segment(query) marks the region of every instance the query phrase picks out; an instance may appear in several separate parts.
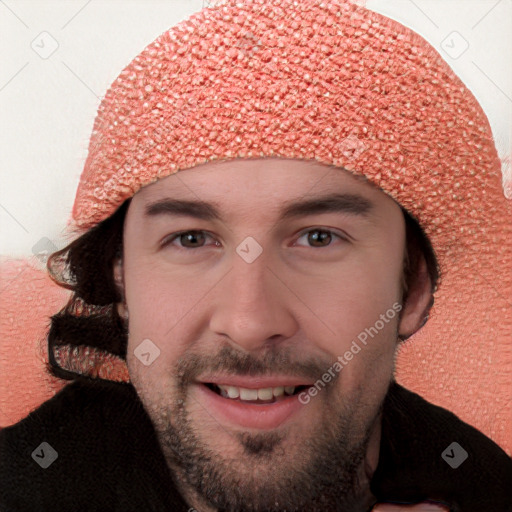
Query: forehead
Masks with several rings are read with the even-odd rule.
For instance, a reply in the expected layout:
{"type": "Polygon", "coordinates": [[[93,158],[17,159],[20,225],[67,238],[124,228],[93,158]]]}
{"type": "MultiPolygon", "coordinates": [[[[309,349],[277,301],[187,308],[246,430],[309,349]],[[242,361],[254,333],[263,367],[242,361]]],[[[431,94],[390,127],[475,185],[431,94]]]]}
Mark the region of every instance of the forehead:
{"type": "Polygon", "coordinates": [[[369,218],[384,215],[387,209],[400,209],[393,199],[365,179],[342,168],[324,164],[317,161],[270,157],[264,158],[213,161],[167,176],[141,189],[132,200],[132,214],[150,220],[162,214],[187,215],[207,220],[224,220],[234,217],[253,216],[257,211],[262,219],[268,215],[278,216],[282,221],[310,214],[335,212],[351,214],[369,218]]]}
{"type": "Polygon", "coordinates": [[[268,157],[264,158],[221,160],[211,161],[162,178],[138,191],[133,199],[138,202],[149,202],[159,197],[164,193],[172,193],[173,195],[199,199],[195,193],[226,200],[232,198],[256,198],[262,196],[268,199],[282,199],[327,192],[359,191],[377,199],[381,197],[385,200],[388,196],[364,178],[342,168],[309,160],[268,157]]]}

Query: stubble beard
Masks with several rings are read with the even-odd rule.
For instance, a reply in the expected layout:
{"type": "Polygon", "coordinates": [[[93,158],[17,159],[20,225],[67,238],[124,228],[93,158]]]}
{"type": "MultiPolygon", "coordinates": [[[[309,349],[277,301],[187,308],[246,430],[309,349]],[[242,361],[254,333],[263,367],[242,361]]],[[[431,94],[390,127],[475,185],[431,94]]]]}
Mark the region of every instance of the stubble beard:
{"type": "Polygon", "coordinates": [[[373,428],[380,419],[381,407],[362,429],[351,422],[352,412],[342,405],[336,408],[338,419],[328,426],[319,421],[319,430],[301,440],[299,448],[293,443],[294,454],[287,459],[285,446],[288,439],[285,430],[256,433],[243,432],[231,433],[239,458],[228,457],[220,450],[215,452],[198,433],[187,411],[185,397],[180,397],[170,412],[160,416],[155,410],[151,416],[157,418],[172,418],[172,421],[154,421],[157,436],[170,469],[179,487],[185,488],[210,507],[222,512],[327,512],[366,512],[374,502],[364,470],[365,458],[373,428]]]}

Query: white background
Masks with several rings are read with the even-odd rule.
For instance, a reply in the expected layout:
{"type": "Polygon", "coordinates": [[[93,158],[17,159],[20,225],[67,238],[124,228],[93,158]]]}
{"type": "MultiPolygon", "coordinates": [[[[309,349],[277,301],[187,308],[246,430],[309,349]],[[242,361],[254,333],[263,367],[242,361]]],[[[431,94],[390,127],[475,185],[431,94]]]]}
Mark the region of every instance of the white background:
{"type": "MultiPolygon", "coordinates": [[[[88,143],[100,99],[124,67],[160,34],[202,7],[206,0],[43,0],[0,0],[0,254],[13,257],[32,255],[32,247],[43,237],[50,238],[59,249],[65,245],[65,226],[70,215],[78,182],[87,154],[88,143]],[[45,30],[58,42],[58,48],[48,59],[42,59],[30,46],[45,30]]],[[[500,156],[510,155],[512,106],[512,72],[511,68],[512,30],[512,0],[367,0],[367,7],[395,19],[419,33],[439,51],[478,99],[489,117],[500,156]],[[458,58],[450,57],[441,46],[447,40],[456,52],[465,39],[469,48],[458,58]]]]}

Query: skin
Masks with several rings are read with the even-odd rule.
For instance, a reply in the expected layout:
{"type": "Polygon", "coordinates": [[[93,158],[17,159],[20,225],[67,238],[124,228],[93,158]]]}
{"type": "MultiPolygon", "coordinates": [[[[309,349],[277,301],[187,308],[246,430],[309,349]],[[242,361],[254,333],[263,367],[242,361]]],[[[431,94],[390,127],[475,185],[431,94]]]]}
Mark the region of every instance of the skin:
{"type": "Polygon", "coordinates": [[[402,304],[401,283],[405,245],[405,223],[399,206],[386,194],[345,170],[310,161],[278,158],[262,158],[210,162],[159,180],[135,193],[128,210],[123,235],[123,256],[115,266],[115,278],[125,298],[118,306],[121,314],[129,313],[129,335],[127,361],[130,377],[154,425],[163,452],[178,487],[188,504],[200,512],[211,512],[223,507],[229,511],[296,510],[364,510],[373,501],[368,484],[378,463],[380,436],[380,409],[393,373],[398,334],[409,335],[420,327],[431,294],[424,263],[406,304],[402,304]],[[329,384],[281,426],[268,430],[246,428],[227,423],[208,410],[196,380],[214,368],[227,375],[262,374],[320,378],[350,347],[353,340],[396,303],[403,305],[402,313],[394,317],[343,368],[329,384]],[[284,202],[318,196],[335,191],[356,194],[369,200],[373,205],[367,216],[347,213],[320,213],[277,223],[278,210],[284,202]],[[145,217],[146,204],[165,197],[216,202],[224,221],[164,215],[145,217]],[[160,349],[160,355],[147,367],[133,353],[144,339],[149,339],[160,349]],[[264,250],[250,265],[235,250],[250,235],[264,250]],[[182,236],[163,246],[176,232],[203,231],[196,240],[182,236]],[[315,233],[327,236],[323,242],[312,238],[315,233]]]}

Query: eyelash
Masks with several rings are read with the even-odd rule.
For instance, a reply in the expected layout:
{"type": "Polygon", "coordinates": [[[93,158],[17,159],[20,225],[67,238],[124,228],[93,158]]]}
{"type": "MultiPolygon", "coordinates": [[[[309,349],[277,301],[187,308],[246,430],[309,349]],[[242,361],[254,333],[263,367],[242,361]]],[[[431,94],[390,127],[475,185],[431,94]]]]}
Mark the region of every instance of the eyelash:
{"type": "MultiPolygon", "coordinates": [[[[163,247],[170,246],[177,239],[182,235],[186,234],[195,233],[201,233],[211,237],[211,236],[208,232],[201,230],[189,230],[175,233],[165,238],[161,245],[163,247]]],[[[333,235],[339,239],[344,242],[349,242],[348,237],[343,236],[329,229],[319,228],[312,228],[299,234],[299,239],[311,232],[317,231],[333,235]]],[[[203,247],[189,248],[181,247],[177,247],[178,250],[189,251],[196,249],[202,249],[206,247],[204,245],[203,247]]],[[[331,244],[323,247],[315,247],[311,246],[310,248],[315,249],[325,249],[329,248],[333,245],[331,244]]]]}

